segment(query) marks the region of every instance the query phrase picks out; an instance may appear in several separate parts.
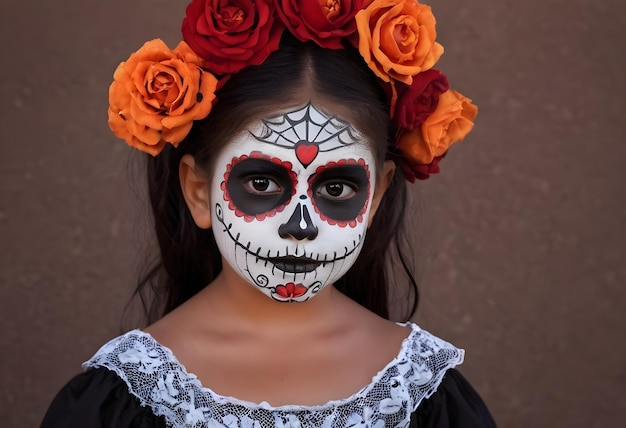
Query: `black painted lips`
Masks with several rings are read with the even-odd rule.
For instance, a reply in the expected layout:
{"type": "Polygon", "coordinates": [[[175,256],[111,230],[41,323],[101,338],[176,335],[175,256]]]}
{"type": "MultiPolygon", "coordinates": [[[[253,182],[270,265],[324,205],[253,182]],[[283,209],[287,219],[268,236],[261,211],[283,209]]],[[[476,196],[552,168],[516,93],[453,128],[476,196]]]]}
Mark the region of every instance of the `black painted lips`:
{"type": "Polygon", "coordinates": [[[312,259],[303,257],[281,257],[269,259],[277,269],[289,273],[305,273],[314,271],[322,263],[312,259]]]}

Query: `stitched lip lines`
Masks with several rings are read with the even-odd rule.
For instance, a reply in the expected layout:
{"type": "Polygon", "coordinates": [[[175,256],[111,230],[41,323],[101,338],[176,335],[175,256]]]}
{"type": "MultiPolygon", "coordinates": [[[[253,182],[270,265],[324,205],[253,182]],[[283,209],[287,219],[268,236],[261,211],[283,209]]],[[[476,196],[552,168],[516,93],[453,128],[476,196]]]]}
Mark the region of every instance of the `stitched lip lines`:
{"type": "Polygon", "coordinates": [[[334,251],[331,258],[328,254],[312,253],[308,256],[293,256],[289,254],[289,248],[285,247],[284,255],[281,256],[279,251],[276,251],[276,255],[272,257],[271,250],[267,250],[265,255],[262,254],[262,248],[258,247],[256,251],[250,250],[251,242],[249,242],[245,245],[239,241],[240,234],[233,236],[230,232],[228,233],[235,245],[243,249],[250,255],[255,256],[255,262],[261,261],[273,264],[276,268],[285,272],[294,273],[302,273],[314,271],[317,267],[343,260],[351,255],[358,247],[361,241],[361,236],[359,233],[359,239],[352,241],[352,248],[344,247],[344,252],[340,254],[334,251]]]}
{"type": "Polygon", "coordinates": [[[262,261],[266,263],[270,263],[279,270],[289,273],[304,273],[311,272],[321,266],[343,260],[353,254],[358,248],[362,241],[362,234],[359,234],[357,239],[351,241],[352,247],[344,246],[344,251],[340,253],[333,251],[332,255],[312,252],[301,256],[295,256],[291,254],[287,245],[283,254],[277,249],[274,256],[271,255],[272,250],[263,250],[260,246],[255,250],[251,248],[253,242],[249,241],[245,245],[239,240],[241,233],[233,234],[231,229],[232,225],[228,227],[221,216],[217,218],[224,225],[224,230],[236,246],[244,250],[248,254],[255,257],[255,262],[262,261]]]}

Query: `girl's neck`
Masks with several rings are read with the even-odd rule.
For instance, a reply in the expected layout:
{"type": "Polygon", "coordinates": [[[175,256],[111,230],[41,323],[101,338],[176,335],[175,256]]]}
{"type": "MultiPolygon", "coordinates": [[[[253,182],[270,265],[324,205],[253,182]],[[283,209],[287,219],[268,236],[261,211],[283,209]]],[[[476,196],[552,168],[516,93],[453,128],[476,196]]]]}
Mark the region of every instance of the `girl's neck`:
{"type": "Polygon", "coordinates": [[[233,323],[243,329],[266,330],[275,330],[279,327],[284,335],[289,330],[300,331],[304,329],[319,328],[338,322],[342,315],[341,308],[345,305],[352,306],[353,302],[329,284],[310,300],[302,303],[274,301],[247,282],[225,264],[225,268],[215,280],[198,294],[198,309],[204,307],[207,314],[213,314],[204,319],[220,319],[226,322],[233,323]]]}

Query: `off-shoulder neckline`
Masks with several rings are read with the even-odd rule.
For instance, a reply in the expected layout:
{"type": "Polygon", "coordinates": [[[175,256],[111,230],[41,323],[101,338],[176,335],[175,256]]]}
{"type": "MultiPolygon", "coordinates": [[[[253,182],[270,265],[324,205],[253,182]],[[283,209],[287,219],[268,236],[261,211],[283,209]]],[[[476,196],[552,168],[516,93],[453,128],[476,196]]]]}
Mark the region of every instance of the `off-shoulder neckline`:
{"type": "Polygon", "coordinates": [[[133,330],[108,342],[89,360],[82,365],[85,370],[102,367],[115,372],[126,384],[130,393],[138,399],[141,405],[151,407],[156,415],[163,415],[171,426],[184,426],[215,421],[222,424],[217,426],[248,425],[253,421],[275,421],[277,426],[301,426],[305,428],[324,426],[351,426],[355,423],[368,423],[372,426],[395,426],[401,421],[407,421],[423,399],[427,398],[435,392],[442,381],[446,371],[462,363],[464,356],[464,351],[422,329],[414,323],[397,323],[410,328],[410,332],[403,340],[397,355],[372,377],[372,381],[346,398],[330,400],[321,405],[307,405],[293,404],[273,406],[266,402],[257,403],[219,394],[203,384],[179,362],[171,349],[160,343],[149,333],[139,330],[133,330]]]}
{"type": "Polygon", "coordinates": [[[203,384],[197,376],[192,372],[188,371],[184,364],[180,362],[173,351],[168,347],[162,344],[148,332],[138,329],[134,329],[121,336],[124,337],[129,336],[133,334],[147,338],[154,345],[163,350],[167,357],[168,361],[178,368],[186,378],[193,379],[196,384],[201,391],[211,396],[217,403],[230,403],[240,405],[250,409],[262,409],[270,411],[279,411],[283,412],[298,411],[317,411],[344,404],[352,401],[356,399],[360,396],[365,396],[381,379],[388,371],[407,355],[409,346],[413,338],[421,329],[417,324],[410,322],[399,323],[399,321],[396,325],[410,328],[409,334],[402,340],[398,353],[382,368],[373,375],[369,383],[347,397],[338,399],[333,399],[329,400],[323,404],[313,405],[309,405],[293,404],[274,406],[265,401],[258,403],[231,396],[219,394],[210,387],[203,384]]]}

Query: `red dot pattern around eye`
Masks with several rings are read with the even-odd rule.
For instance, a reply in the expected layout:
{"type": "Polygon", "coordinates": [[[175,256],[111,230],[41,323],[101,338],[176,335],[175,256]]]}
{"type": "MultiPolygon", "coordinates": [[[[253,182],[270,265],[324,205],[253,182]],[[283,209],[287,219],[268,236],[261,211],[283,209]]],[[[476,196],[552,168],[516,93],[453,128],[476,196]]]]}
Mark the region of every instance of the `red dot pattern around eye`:
{"type": "Polygon", "coordinates": [[[265,155],[255,150],[248,155],[243,155],[239,157],[233,157],[230,164],[227,165],[224,175],[224,179],[220,185],[224,199],[228,204],[229,209],[234,212],[237,217],[242,217],[247,222],[251,222],[255,220],[261,221],[268,217],[272,217],[277,213],[282,212],[296,192],[297,182],[297,176],[292,167],[292,163],[288,161],[283,161],[278,158],[265,155]],[[281,166],[287,171],[292,181],[292,192],[290,198],[283,204],[269,211],[255,215],[247,214],[238,209],[232,200],[226,184],[228,181],[233,166],[240,162],[251,158],[254,159],[264,159],[281,166]]]}
{"type": "Polygon", "coordinates": [[[363,221],[363,217],[369,205],[370,193],[370,171],[364,159],[361,158],[357,160],[353,159],[343,159],[336,162],[329,162],[328,164],[320,166],[316,169],[315,174],[311,175],[308,181],[308,188],[307,193],[313,204],[314,209],[321,219],[331,225],[336,225],[340,227],[349,227],[353,228],[363,221]],[[364,206],[355,219],[347,221],[333,219],[327,216],[320,211],[313,197],[313,182],[316,175],[329,168],[344,165],[358,165],[363,167],[366,171],[368,180],[367,197],[364,206]]]}

